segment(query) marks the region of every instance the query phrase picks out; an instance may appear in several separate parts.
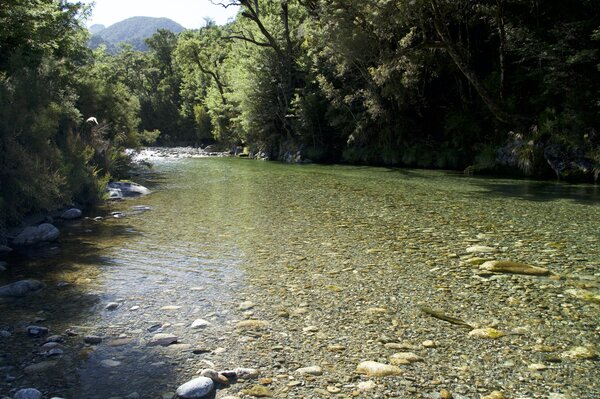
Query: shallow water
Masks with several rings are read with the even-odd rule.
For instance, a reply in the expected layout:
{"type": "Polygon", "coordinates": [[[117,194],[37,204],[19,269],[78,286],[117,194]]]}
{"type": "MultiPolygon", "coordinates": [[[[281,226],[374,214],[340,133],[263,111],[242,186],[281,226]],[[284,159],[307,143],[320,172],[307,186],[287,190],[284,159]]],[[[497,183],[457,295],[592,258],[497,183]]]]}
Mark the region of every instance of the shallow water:
{"type": "MultiPolygon", "coordinates": [[[[461,397],[475,397],[500,389],[509,397],[594,398],[600,394],[597,360],[568,360],[561,354],[576,346],[597,349],[600,317],[598,302],[588,297],[598,294],[600,266],[600,187],[471,177],[442,172],[342,166],[286,165],[225,158],[157,160],[153,169],[138,178],[154,192],[148,196],[109,205],[84,220],[65,224],[60,242],[31,254],[9,258],[9,270],[0,275],[0,285],[24,278],[38,278],[48,286],[29,298],[0,302],[0,328],[12,333],[0,340],[0,394],[22,387],[37,387],[49,398],[171,397],[177,386],[193,377],[202,368],[256,367],[268,378],[275,397],[438,397],[442,387],[461,397]],[[467,247],[478,244],[492,247],[497,251],[484,258],[511,260],[548,268],[560,278],[479,274],[478,266],[468,265],[467,247]],[[375,388],[365,392],[358,385],[368,379],[354,372],[360,360],[388,361],[394,351],[385,343],[404,343],[425,360],[404,367],[402,376],[375,379],[375,388]],[[492,326],[510,334],[499,340],[476,340],[461,329],[423,314],[418,306],[434,308],[481,326],[492,326]],[[64,355],[48,358],[39,352],[45,338],[27,338],[22,326],[40,324],[65,337],[64,355]],[[178,335],[180,344],[149,348],[147,342],[157,331],[178,335]],[[268,328],[257,331],[240,330],[235,323],[248,317],[268,321],[268,328]],[[323,376],[296,376],[297,367],[321,365],[323,376]],[[24,371],[26,366],[45,361],[57,362],[38,374],[24,371]],[[198,317],[210,321],[213,326],[195,331],[189,326],[198,317]],[[83,335],[103,336],[102,344],[91,346],[83,343],[83,335]],[[256,305],[246,312],[238,308],[241,301],[251,301],[256,305]],[[529,365],[542,362],[548,369],[534,372],[529,365]],[[420,346],[425,339],[435,340],[435,349],[420,346]],[[104,309],[109,302],[120,303],[116,311],[104,309]],[[551,351],[536,351],[535,346],[546,345],[551,351]],[[123,218],[111,217],[110,212],[123,212],[123,218]],[[572,290],[589,294],[584,300],[572,290]],[[99,214],[107,216],[101,221],[91,219],[99,214]]],[[[237,383],[217,395],[238,394],[253,383],[237,383]]]]}

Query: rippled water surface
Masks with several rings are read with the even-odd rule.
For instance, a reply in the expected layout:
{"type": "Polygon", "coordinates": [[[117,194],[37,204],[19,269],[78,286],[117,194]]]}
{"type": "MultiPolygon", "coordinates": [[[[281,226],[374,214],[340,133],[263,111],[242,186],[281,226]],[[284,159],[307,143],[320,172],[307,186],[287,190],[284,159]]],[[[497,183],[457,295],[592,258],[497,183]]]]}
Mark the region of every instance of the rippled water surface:
{"type": "MultiPolygon", "coordinates": [[[[473,178],[441,172],[338,166],[286,165],[225,158],[202,159],[162,159],[138,179],[154,191],[146,197],[111,204],[81,220],[64,224],[59,243],[8,259],[9,269],[0,275],[0,286],[24,278],[38,278],[48,287],[28,298],[0,301],[0,327],[12,335],[0,338],[0,394],[11,395],[16,388],[37,387],[49,398],[171,398],[176,388],[204,368],[228,369],[240,366],[259,368],[264,384],[275,397],[305,398],[332,397],[437,397],[446,389],[458,398],[477,398],[499,390],[509,398],[594,398],[600,396],[597,354],[599,340],[600,190],[597,186],[473,178]],[[395,352],[412,352],[422,360],[402,367],[402,375],[392,377],[366,377],[356,372],[356,365],[366,360],[388,363],[395,352]],[[548,268],[555,275],[543,277],[481,273],[480,262],[497,258],[548,268]],[[480,327],[492,327],[508,335],[490,340],[474,338],[465,329],[422,312],[424,306],[480,327]],[[23,327],[39,324],[64,337],[63,354],[48,357],[40,347],[46,339],[27,337],[23,327]],[[146,345],[154,334],[162,332],[179,336],[178,343],[166,347],[146,345]],[[265,321],[262,327],[248,330],[237,325],[244,318],[265,321]],[[300,375],[295,370],[308,366],[321,366],[323,375],[300,375]],[[580,347],[591,351],[587,358],[569,358],[569,350],[580,347]],[[190,323],[201,317],[211,323],[209,327],[193,330],[190,323]],[[84,344],[86,334],[103,337],[99,345],[84,344]],[[486,253],[467,252],[474,244],[493,248],[486,253]],[[105,308],[111,301],[120,305],[112,311],[105,308]],[[41,364],[36,372],[26,367],[41,364]]],[[[218,391],[217,396],[244,395],[256,381],[241,382],[218,391]]]]}

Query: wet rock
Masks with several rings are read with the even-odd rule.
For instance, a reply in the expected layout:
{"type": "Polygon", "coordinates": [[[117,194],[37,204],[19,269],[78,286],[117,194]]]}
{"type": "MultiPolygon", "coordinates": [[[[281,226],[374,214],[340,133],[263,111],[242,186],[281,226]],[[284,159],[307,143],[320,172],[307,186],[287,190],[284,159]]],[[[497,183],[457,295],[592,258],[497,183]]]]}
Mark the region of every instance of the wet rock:
{"type": "Polygon", "coordinates": [[[392,365],[385,364],[373,361],[364,361],[359,364],[356,369],[357,373],[366,375],[370,377],[375,377],[392,376],[399,375],[403,372],[399,367],[392,365]]]}
{"type": "Polygon", "coordinates": [[[12,335],[9,331],[5,330],[0,330],[0,338],[7,338],[12,336],[12,335]]]}
{"type": "MultiPolygon", "coordinates": [[[[237,368],[232,371],[234,372],[237,379],[253,379],[258,378],[260,372],[256,369],[250,368],[237,368]]],[[[221,373],[225,374],[224,372],[221,373]]]]}
{"type": "Polygon", "coordinates": [[[84,337],[84,342],[91,345],[96,345],[101,343],[102,341],[102,337],[91,335],[89,335],[84,337]]]}
{"type": "Polygon", "coordinates": [[[121,365],[121,363],[122,362],[111,359],[106,359],[101,361],[101,365],[104,367],[110,368],[117,367],[121,365]]]}
{"type": "Polygon", "coordinates": [[[297,369],[296,372],[297,374],[308,375],[319,376],[323,374],[323,369],[319,366],[307,366],[309,367],[305,367],[297,369]]]}
{"type": "Polygon", "coordinates": [[[258,397],[272,397],[273,395],[270,389],[264,386],[260,385],[255,385],[248,389],[242,390],[242,393],[249,396],[258,397]]]}
{"type": "Polygon", "coordinates": [[[423,346],[427,348],[435,348],[437,347],[436,343],[432,340],[426,340],[422,342],[422,346],[423,346]]]}
{"type": "Polygon", "coordinates": [[[56,367],[57,363],[56,361],[41,361],[43,362],[36,363],[28,366],[24,368],[24,372],[27,374],[37,374],[42,373],[48,370],[52,369],[56,367]]]}
{"type": "Polygon", "coordinates": [[[496,273],[501,273],[518,274],[540,276],[546,276],[550,274],[550,270],[543,268],[529,265],[516,262],[508,261],[487,261],[480,266],[480,269],[483,270],[496,273]]]}
{"type": "Polygon", "coordinates": [[[400,365],[409,364],[415,362],[424,360],[423,359],[423,358],[411,352],[402,352],[400,353],[396,353],[391,356],[390,359],[391,364],[396,365],[400,365]]]}
{"type": "Polygon", "coordinates": [[[58,356],[59,356],[65,353],[64,352],[63,349],[56,347],[58,348],[53,348],[47,351],[45,354],[47,357],[58,356]]]}
{"type": "Polygon", "coordinates": [[[177,310],[181,308],[181,306],[175,305],[167,305],[162,307],[161,306],[160,310],[165,311],[172,311],[177,310]]]}
{"type": "Polygon", "coordinates": [[[119,303],[115,302],[109,302],[105,307],[106,310],[111,311],[116,310],[120,305],[119,303]]]}
{"type": "Polygon", "coordinates": [[[191,324],[191,328],[198,329],[200,329],[208,327],[212,325],[211,323],[203,319],[197,319],[191,324]]]}
{"type": "Polygon", "coordinates": [[[469,336],[470,336],[483,339],[496,339],[505,336],[506,334],[493,328],[489,327],[487,328],[475,329],[469,332],[469,336]]]}
{"type": "Polygon", "coordinates": [[[146,195],[152,192],[147,188],[139,184],[132,182],[122,181],[117,182],[109,182],[107,186],[108,189],[116,190],[120,190],[121,194],[126,197],[135,196],[146,195]]]}
{"type": "Polygon", "coordinates": [[[39,326],[28,326],[26,329],[28,335],[32,337],[40,337],[44,336],[48,334],[49,330],[47,327],[39,326]]]}
{"type": "Polygon", "coordinates": [[[42,393],[36,389],[32,388],[23,388],[25,389],[21,389],[15,393],[14,398],[15,399],[41,399],[42,397],[42,393]]]}
{"type": "Polygon", "coordinates": [[[266,329],[269,327],[269,323],[267,321],[259,320],[251,319],[253,320],[245,320],[241,321],[236,324],[236,328],[244,330],[261,330],[266,329]]]}
{"type": "Polygon", "coordinates": [[[376,388],[376,384],[374,381],[370,380],[366,381],[364,381],[360,382],[357,386],[358,390],[364,392],[370,391],[376,388]]]}
{"type": "Polygon", "coordinates": [[[48,337],[47,337],[46,341],[47,343],[52,342],[59,343],[64,341],[63,337],[59,335],[53,335],[48,337]]]}
{"type": "Polygon", "coordinates": [[[178,337],[172,334],[164,333],[158,333],[153,336],[147,344],[149,346],[167,346],[172,344],[178,341],[178,337]]]}
{"type": "Polygon", "coordinates": [[[504,394],[500,391],[492,391],[491,393],[482,397],[481,399],[503,399],[505,398],[504,394]]]}
{"type": "Polygon", "coordinates": [[[498,249],[493,247],[481,245],[475,245],[468,247],[466,250],[467,253],[493,253],[498,251],[498,249]]]}
{"type": "Polygon", "coordinates": [[[529,365],[528,364],[528,369],[535,371],[540,371],[547,370],[548,368],[547,366],[541,363],[534,363],[529,365]]]}
{"type": "Polygon", "coordinates": [[[578,299],[599,304],[600,304],[600,295],[590,291],[582,289],[567,289],[565,292],[570,295],[578,299]]]}
{"type": "Polygon", "coordinates": [[[187,382],[177,388],[176,393],[177,396],[184,399],[189,399],[202,398],[206,396],[212,392],[214,388],[214,383],[212,379],[205,377],[201,376],[187,382]]]}
{"type": "Polygon", "coordinates": [[[229,380],[226,376],[221,373],[220,373],[213,369],[204,369],[200,372],[200,376],[209,378],[213,380],[213,382],[218,383],[223,385],[227,385],[229,384],[229,380]]]}
{"type": "Polygon", "coordinates": [[[440,399],[453,399],[453,396],[451,392],[450,392],[446,389],[442,389],[440,392],[440,399]]]}
{"type": "Polygon", "coordinates": [[[0,297],[23,297],[29,294],[36,292],[45,287],[45,284],[37,280],[29,279],[25,280],[22,280],[0,287],[0,297]]]}
{"type": "Polygon", "coordinates": [[[43,242],[48,242],[57,240],[60,235],[60,231],[53,225],[49,223],[44,223],[37,226],[31,226],[27,227],[13,240],[13,244],[17,246],[25,246],[34,245],[43,242]]]}
{"type": "Polygon", "coordinates": [[[253,308],[256,305],[251,301],[245,301],[241,303],[240,304],[238,308],[241,311],[245,311],[253,308]]]}
{"type": "Polygon", "coordinates": [[[577,360],[587,360],[596,359],[598,356],[591,348],[583,346],[574,347],[565,352],[561,353],[561,357],[568,359],[577,360]]]}
{"type": "Polygon", "coordinates": [[[68,220],[80,218],[82,216],[82,212],[80,209],[76,208],[70,208],[62,213],[60,217],[63,219],[67,219],[68,220]]]}

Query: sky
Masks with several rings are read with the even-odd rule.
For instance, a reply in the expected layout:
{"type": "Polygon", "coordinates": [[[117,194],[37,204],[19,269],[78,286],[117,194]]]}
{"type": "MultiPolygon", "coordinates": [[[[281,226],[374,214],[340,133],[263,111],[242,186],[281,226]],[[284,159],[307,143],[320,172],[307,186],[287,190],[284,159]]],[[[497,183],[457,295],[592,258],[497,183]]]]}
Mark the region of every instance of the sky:
{"type": "Polygon", "coordinates": [[[91,18],[87,21],[87,25],[101,24],[107,27],[115,23],[130,17],[137,16],[164,17],[169,18],[189,29],[198,28],[205,25],[204,17],[209,17],[216,21],[217,24],[223,24],[227,22],[229,18],[233,18],[237,12],[237,7],[231,6],[227,8],[213,4],[208,0],[87,0],[81,0],[81,2],[88,4],[96,3],[93,9],[91,18]]]}

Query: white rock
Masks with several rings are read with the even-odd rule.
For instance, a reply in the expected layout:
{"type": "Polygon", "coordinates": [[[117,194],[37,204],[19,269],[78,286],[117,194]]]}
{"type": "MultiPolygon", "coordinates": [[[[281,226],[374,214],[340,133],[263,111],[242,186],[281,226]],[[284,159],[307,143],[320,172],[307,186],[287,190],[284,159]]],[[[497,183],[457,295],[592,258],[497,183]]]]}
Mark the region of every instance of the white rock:
{"type": "Polygon", "coordinates": [[[21,389],[14,394],[14,399],[41,399],[42,397],[42,393],[36,389],[32,388],[24,388],[26,389],[21,389]]]}
{"type": "Polygon", "coordinates": [[[208,327],[212,325],[211,323],[203,319],[197,319],[192,323],[191,328],[197,329],[204,328],[208,327]]]}
{"type": "Polygon", "coordinates": [[[111,311],[117,309],[120,305],[119,303],[115,302],[109,302],[105,307],[105,309],[111,311]]]}
{"type": "Polygon", "coordinates": [[[358,384],[358,390],[361,391],[365,392],[366,391],[370,391],[376,388],[376,385],[374,381],[370,380],[366,381],[363,381],[358,384]]]}
{"type": "Polygon", "coordinates": [[[178,337],[172,334],[164,333],[157,333],[159,334],[155,334],[147,344],[149,346],[167,346],[178,341],[178,337]]]}
{"type": "Polygon", "coordinates": [[[239,310],[244,311],[248,310],[254,307],[255,305],[253,302],[249,301],[245,301],[241,303],[238,308],[239,310]]]}
{"type": "Polygon", "coordinates": [[[473,245],[475,246],[468,247],[466,250],[467,253],[493,253],[498,251],[498,249],[493,247],[480,245],[473,245]]]}
{"type": "Polygon", "coordinates": [[[211,393],[214,388],[214,383],[212,379],[205,377],[199,377],[189,381],[177,388],[176,393],[180,398],[187,399],[203,398],[204,397],[211,393]]]}
{"type": "Polygon", "coordinates": [[[323,374],[323,369],[319,366],[310,366],[306,367],[300,368],[296,370],[296,373],[304,375],[308,375],[319,376],[323,374]]]}
{"type": "Polygon", "coordinates": [[[593,359],[597,357],[596,353],[592,349],[582,346],[574,347],[569,350],[565,352],[560,355],[564,358],[573,359],[573,360],[580,359],[593,359]]]}
{"type": "Polygon", "coordinates": [[[393,354],[390,358],[390,362],[394,365],[410,364],[411,363],[423,360],[422,357],[419,356],[411,352],[400,352],[402,353],[397,353],[393,354]]]}
{"type": "Polygon", "coordinates": [[[236,378],[241,379],[253,379],[258,378],[259,374],[259,371],[255,369],[249,368],[237,368],[233,370],[236,376],[236,378]]]}
{"type": "Polygon", "coordinates": [[[122,362],[114,360],[110,359],[106,359],[101,361],[102,366],[107,367],[116,367],[122,364],[120,363],[122,362]]]}
{"type": "Polygon", "coordinates": [[[357,367],[356,371],[360,374],[364,374],[370,377],[379,377],[388,376],[399,375],[403,372],[399,367],[392,365],[385,364],[373,361],[365,361],[360,363],[357,367]]]}

